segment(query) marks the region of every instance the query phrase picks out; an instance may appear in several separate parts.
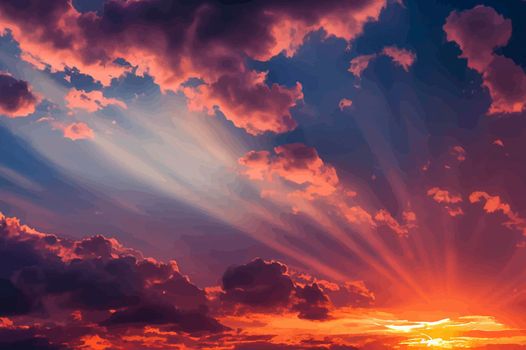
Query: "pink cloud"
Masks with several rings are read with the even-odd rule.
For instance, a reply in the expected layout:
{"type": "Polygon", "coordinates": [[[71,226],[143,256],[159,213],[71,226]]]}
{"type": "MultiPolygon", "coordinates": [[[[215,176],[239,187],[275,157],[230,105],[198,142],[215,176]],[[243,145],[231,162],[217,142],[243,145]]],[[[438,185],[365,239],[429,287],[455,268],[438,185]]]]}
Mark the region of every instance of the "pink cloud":
{"type": "Polygon", "coordinates": [[[343,111],[343,110],[352,106],[352,100],[346,98],[342,98],[339,102],[339,104],[338,105],[340,110],[343,111]]]}
{"type": "Polygon", "coordinates": [[[283,133],[294,129],[297,125],[290,113],[290,108],[296,105],[296,101],[303,98],[301,83],[292,88],[288,88],[275,84],[269,87],[265,82],[266,73],[247,72],[246,74],[223,76],[216,82],[210,85],[202,85],[194,89],[190,88],[183,89],[189,100],[189,109],[195,111],[206,111],[212,115],[216,113],[214,107],[218,107],[232,121],[235,126],[245,129],[249,134],[256,135],[269,131],[277,133],[283,133]]]}
{"type": "Polygon", "coordinates": [[[483,79],[483,85],[488,89],[492,101],[488,112],[489,114],[514,113],[523,111],[526,105],[526,75],[522,68],[511,59],[495,53],[495,49],[505,46],[508,42],[512,33],[512,25],[511,20],[505,18],[496,12],[493,8],[480,5],[472,9],[461,12],[454,11],[449,15],[443,28],[449,41],[455,42],[461,49],[461,57],[467,59],[467,65],[481,74],[483,79]]]}
{"type": "Polygon", "coordinates": [[[371,227],[376,227],[376,224],[374,220],[372,215],[366,210],[360,206],[356,205],[350,206],[345,203],[338,203],[338,207],[342,216],[351,223],[361,225],[365,224],[371,227]]]}
{"type": "Polygon", "coordinates": [[[352,59],[350,63],[348,70],[350,72],[355,76],[359,78],[362,74],[368,67],[371,61],[375,59],[380,55],[384,55],[390,58],[397,65],[402,67],[407,72],[416,59],[416,54],[406,49],[400,48],[393,46],[388,46],[383,48],[381,52],[373,54],[363,55],[358,56],[352,59]]]}
{"type": "Polygon", "coordinates": [[[290,182],[301,188],[292,191],[292,194],[300,195],[306,198],[311,199],[317,196],[327,196],[332,194],[336,191],[339,181],[335,168],[332,166],[324,163],[317,153],[315,149],[300,143],[295,143],[274,147],[274,155],[267,151],[252,151],[248,153],[243,157],[239,159],[239,163],[244,167],[243,173],[250,178],[256,180],[264,180],[271,183],[278,179],[290,182]]]}
{"type": "Polygon", "coordinates": [[[68,108],[75,109],[81,109],[85,110],[89,112],[95,112],[104,108],[110,105],[115,105],[121,108],[126,109],[127,107],[125,103],[117,99],[113,98],[108,98],[104,97],[102,92],[96,90],[88,92],[81,90],[71,89],[65,97],[68,108]]]}
{"type": "Polygon", "coordinates": [[[64,137],[74,141],[88,139],[93,139],[95,136],[94,132],[86,123],[82,122],[74,122],[76,123],[55,125],[55,128],[62,130],[64,137]]]}
{"type": "Polygon", "coordinates": [[[352,59],[350,63],[350,66],[348,70],[350,72],[355,76],[357,77],[361,77],[362,72],[367,68],[369,64],[377,55],[376,54],[373,54],[369,55],[364,55],[358,56],[352,59]]]}
{"type": "Polygon", "coordinates": [[[32,91],[28,83],[24,81],[16,79],[9,74],[0,72],[0,114],[4,115],[10,118],[24,117],[35,112],[36,105],[38,104],[38,99],[32,91]]]}
{"type": "Polygon", "coordinates": [[[400,66],[407,72],[416,59],[416,54],[406,49],[395,47],[397,46],[389,46],[382,49],[382,54],[383,54],[391,58],[396,64],[400,66]]]}
{"type": "Polygon", "coordinates": [[[73,67],[106,85],[131,69],[112,63],[118,58],[123,58],[136,68],[137,74],[150,74],[163,90],[179,91],[189,78],[200,78],[205,84],[197,90],[185,89],[192,109],[209,110],[216,106],[236,125],[245,129],[252,134],[259,134],[267,131],[279,133],[288,131],[295,127],[289,110],[301,96],[300,87],[288,88],[279,85],[267,86],[261,74],[250,71],[246,64],[246,57],[265,61],[282,52],[292,56],[309,33],[322,29],[325,35],[351,41],[362,32],[365,23],[377,20],[386,4],[386,0],[345,1],[333,0],[293,3],[281,1],[247,2],[234,6],[224,6],[214,1],[198,0],[189,3],[175,0],[168,11],[159,12],[162,0],[106,2],[103,13],[78,13],[69,0],[57,0],[43,7],[38,1],[32,0],[22,9],[12,1],[0,2],[0,30],[7,28],[11,30],[22,51],[22,58],[40,68],[48,67],[53,71],[62,71],[68,67],[73,67]],[[252,97],[260,93],[265,103],[257,103],[252,97]],[[248,96],[250,103],[239,105],[248,96]],[[236,21],[224,20],[236,17],[236,21]]]}

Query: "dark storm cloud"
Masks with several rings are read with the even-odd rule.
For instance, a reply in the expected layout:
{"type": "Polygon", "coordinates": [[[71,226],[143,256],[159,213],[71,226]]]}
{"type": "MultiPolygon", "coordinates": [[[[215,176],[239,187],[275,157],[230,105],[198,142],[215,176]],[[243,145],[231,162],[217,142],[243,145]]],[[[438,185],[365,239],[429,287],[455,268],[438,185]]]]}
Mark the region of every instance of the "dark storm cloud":
{"type": "Polygon", "coordinates": [[[32,92],[28,83],[22,80],[18,80],[10,75],[9,74],[0,72],[0,115],[5,115],[12,118],[26,116],[34,112],[38,99],[32,92]]]}

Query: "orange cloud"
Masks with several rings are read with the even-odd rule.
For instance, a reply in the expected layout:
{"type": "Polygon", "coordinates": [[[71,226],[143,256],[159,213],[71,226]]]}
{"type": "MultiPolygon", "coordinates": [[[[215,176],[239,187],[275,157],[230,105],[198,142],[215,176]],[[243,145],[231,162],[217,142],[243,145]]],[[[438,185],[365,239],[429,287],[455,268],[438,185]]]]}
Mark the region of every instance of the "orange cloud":
{"type": "Polygon", "coordinates": [[[440,203],[453,204],[462,202],[462,198],[461,196],[456,194],[452,194],[447,190],[436,187],[432,187],[434,188],[431,188],[427,191],[427,195],[432,197],[437,203],[440,203]]]}
{"type": "Polygon", "coordinates": [[[511,229],[514,229],[519,231],[526,236],[526,219],[523,218],[517,213],[512,210],[510,205],[502,200],[499,196],[493,196],[483,191],[475,191],[470,194],[469,199],[471,203],[475,203],[483,201],[484,205],[483,209],[488,213],[493,213],[500,212],[505,215],[509,219],[503,225],[511,229]]]}
{"type": "Polygon", "coordinates": [[[104,108],[110,105],[115,105],[121,108],[126,109],[127,107],[125,103],[117,99],[113,98],[108,98],[104,97],[102,92],[96,90],[88,92],[81,90],[71,89],[65,97],[65,99],[68,108],[75,109],[81,109],[85,110],[89,112],[95,112],[104,108]]]}
{"type": "Polygon", "coordinates": [[[436,187],[432,187],[427,191],[427,195],[431,197],[435,202],[445,204],[444,208],[445,208],[450,216],[454,217],[459,216],[464,214],[463,209],[458,205],[463,201],[461,196],[457,194],[452,194],[447,190],[436,187]]]}
{"type": "Polygon", "coordinates": [[[409,230],[416,227],[416,216],[415,212],[407,211],[403,213],[403,217],[405,222],[401,225],[386,209],[381,209],[376,213],[374,218],[377,223],[386,225],[388,227],[395,233],[399,236],[403,237],[408,235],[409,230]]]}

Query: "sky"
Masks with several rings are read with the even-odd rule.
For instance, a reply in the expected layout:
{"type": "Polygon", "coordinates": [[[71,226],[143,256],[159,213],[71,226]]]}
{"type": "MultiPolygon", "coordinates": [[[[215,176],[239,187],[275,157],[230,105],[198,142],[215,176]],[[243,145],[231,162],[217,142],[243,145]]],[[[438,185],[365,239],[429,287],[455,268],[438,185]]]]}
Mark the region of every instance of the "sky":
{"type": "Polygon", "coordinates": [[[413,349],[526,350],[526,155],[526,3],[521,0],[302,0],[4,0],[0,2],[0,349],[96,349],[353,350],[413,349]]]}

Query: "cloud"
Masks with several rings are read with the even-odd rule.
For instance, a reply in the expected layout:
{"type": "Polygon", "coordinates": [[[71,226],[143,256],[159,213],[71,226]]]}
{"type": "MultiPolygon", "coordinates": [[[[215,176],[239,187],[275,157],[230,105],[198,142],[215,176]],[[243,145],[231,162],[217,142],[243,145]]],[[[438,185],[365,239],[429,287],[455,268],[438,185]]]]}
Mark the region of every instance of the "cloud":
{"type": "Polygon", "coordinates": [[[382,54],[391,58],[396,64],[400,66],[407,72],[416,59],[416,54],[406,49],[395,47],[397,46],[387,46],[382,50],[382,54]]]}
{"type": "Polygon", "coordinates": [[[246,264],[229,267],[223,276],[222,281],[222,287],[223,291],[220,297],[223,302],[241,305],[249,307],[260,312],[266,312],[277,313],[285,311],[297,311],[299,318],[314,320],[324,320],[329,318],[330,303],[329,299],[322,289],[315,283],[302,285],[296,284],[292,279],[285,265],[275,261],[268,262],[258,258],[246,264]]]}
{"type": "Polygon", "coordinates": [[[350,61],[350,66],[347,70],[357,77],[360,78],[362,74],[368,67],[371,61],[382,55],[388,57],[397,65],[403,68],[407,72],[412,65],[416,59],[416,54],[409,50],[403,48],[399,48],[395,46],[386,46],[378,53],[357,56],[350,61]]]}
{"type": "Polygon", "coordinates": [[[447,190],[439,188],[440,187],[432,187],[434,188],[430,188],[427,192],[427,195],[431,197],[438,203],[454,204],[462,202],[462,198],[460,195],[452,194],[447,190]]]}
{"type": "Polygon", "coordinates": [[[266,86],[263,73],[255,73],[248,68],[245,58],[266,61],[282,52],[289,56],[293,56],[309,33],[322,30],[326,37],[337,37],[349,42],[361,33],[366,22],[376,21],[386,4],[385,0],[346,1],[330,0],[322,2],[313,0],[303,1],[299,4],[275,0],[232,4],[208,0],[188,1],[176,0],[108,1],[100,13],[76,11],[69,0],[60,0],[44,5],[36,0],[30,0],[21,8],[15,0],[7,0],[0,3],[0,29],[9,28],[22,50],[21,58],[41,68],[48,67],[53,71],[61,71],[73,67],[108,86],[112,80],[131,70],[130,66],[117,65],[114,60],[122,58],[136,68],[137,74],[149,74],[165,90],[179,91],[190,78],[199,78],[205,85],[197,89],[185,89],[191,106],[209,110],[215,105],[233,123],[253,134],[290,131],[295,125],[287,111],[301,96],[300,87],[266,86]],[[253,99],[260,92],[265,103],[259,103],[253,99]],[[244,114],[254,107],[256,111],[244,114]],[[248,95],[247,104],[243,103],[248,95]]]}
{"type": "Polygon", "coordinates": [[[375,214],[374,219],[377,223],[386,225],[390,229],[399,236],[402,237],[409,235],[409,230],[416,227],[416,214],[411,211],[407,211],[403,212],[404,223],[400,224],[387,210],[381,209],[375,214]]]}
{"type": "Polygon", "coordinates": [[[508,220],[502,224],[511,229],[517,230],[521,232],[526,237],[526,219],[523,218],[517,213],[512,210],[510,205],[502,200],[499,196],[495,196],[491,195],[486,192],[482,191],[475,191],[470,194],[469,199],[471,203],[483,202],[484,204],[483,208],[485,212],[490,213],[495,213],[499,212],[505,215],[508,220]]]}
{"type": "Polygon", "coordinates": [[[216,320],[205,314],[201,311],[182,311],[169,304],[153,303],[155,304],[144,304],[121,310],[114,313],[110,316],[108,320],[104,321],[103,325],[109,326],[126,325],[136,325],[140,326],[149,325],[157,325],[172,324],[174,330],[190,333],[207,332],[211,332],[215,333],[223,331],[227,329],[216,320]]]}
{"type": "Polygon", "coordinates": [[[95,136],[94,131],[86,123],[82,122],[78,122],[67,124],[65,124],[54,122],[52,126],[56,129],[62,130],[64,137],[74,141],[88,139],[93,139],[95,136]]]}
{"type": "Polygon", "coordinates": [[[2,92],[0,95],[0,114],[4,115],[11,118],[24,117],[35,112],[35,108],[38,103],[38,99],[31,90],[31,89],[28,83],[22,80],[18,80],[10,75],[9,74],[0,72],[0,91],[2,92]]]}
{"type": "Polygon", "coordinates": [[[61,322],[52,315],[59,315],[65,310],[78,313],[77,320],[90,323],[97,322],[108,327],[126,323],[142,327],[148,324],[166,325],[178,331],[191,333],[204,331],[215,332],[225,329],[207,313],[207,299],[204,291],[198,288],[179,272],[175,262],[163,263],[150,258],[144,258],[141,253],[124,247],[114,240],[99,235],[75,241],[41,233],[22,224],[16,219],[0,215],[0,299],[10,304],[1,303],[0,316],[24,315],[30,317],[37,315],[48,315],[49,321],[61,322]]]}
{"type": "Polygon", "coordinates": [[[342,111],[347,108],[350,108],[352,105],[352,100],[346,98],[342,98],[339,102],[338,106],[341,111],[342,111]]]}
{"type": "Polygon", "coordinates": [[[361,55],[354,58],[350,61],[350,66],[348,70],[350,72],[357,77],[361,77],[362,72],[366,69],[371,61],[377,57],[377,55],[375,54],[371,54],[369,55],[361,55]]]}
{"type": "Polygon", "coordinates": [[[460,162],[461,162],[465,161],[467,157],[467,153],[465,149],[461,146],[459,145],[457,145],[452,147],[450,153],[460,162]]]}
{"type": "Polygon", "coordinates": [[[300,286],[296,288],[296,296],[299,301],[293,308],[295,310],[299,312],[298,317],[302,319],[317,320],[324,320],[329,318],[329,307],[328,309],[329,300],[327,296],[321,288],[315,282],[311,285],[306,285],[302,287],[300,286]]]}
{"type": "MultiPolygon", "coordinates": [[[[146,258],[138,251],[125,247],[115,239],[97,235],[78,240],[42,233],[23,224],[17,219],[0,215],[0,323],[0,338],[9,340],[0,344],[7,349],[27,348],[58,349],[81,348],[164,348],[173,344],[186,344],[191,349],[206,344],[212,346],[240,344],[257,340],[223,325],[221,321],[234,317],[249,317],[255,315],[296,317],[304,320],[321,322],[333,319],[331,314],[335,307],[331,300],[333,296],[339,305],[368,306],[375,298],[361,281],[348,282],[342,285],[290,271],[285,264],[275,261],[266,261],[258,258],[245,264],[232,266],[223,273],[220,287],[214,287],[214,294],[208,295],[180,273],[176,261],[160,262],[151,258],[146,258]]],[[[327,340],[328,346],[334,342],[327,340]]]]}
{"type": "Polygon", "coordinates": [[[221,110],[235,126],[242,128],[252,135],[257,135],[269,131],[281,133],[293,130],[297,125],[290,113],[290,109],[296,105],[296,101],[303,98],[302,87],[299,83],[293,88],[286,88],[276,84],[269,87],[265,82],[266,73],[247,72],[246,74],[226,75],[210,85],[202,85],[196,88],[185,88],[184,90],[189,100],[189,109],[193,111],[207,111],[210,115],[215,115],[215,107],[220,107],[221,110]]]}
{"type": "Polygon", "coordinates": [[[438,187],[432,187],[427,191],[427,195],[432,198],[435,202],[443,204],[449,215],[453,217],[459,216],[464,214],[463,210],[459,205],[463,200],[460,194],[454,194],[445,189],[442,189],[438,187]]]}
{"type": "Polygon", "coordinates": [[[65,99],[68,108],[73,109],[82,109],[92,113],[102,109],[110,105],[115,105],[121,108],[126,109],[127,107],[125,103],[117,99],[113,98],[108,98],[104,97],[102,92],[96,90],[88,92],[81,90],[71,89],[65,97],[65,99]]]}
{"type": "Polygon", "coordinates": [[[225,273],[222,278],[222,287],[224,291],[222,298],[224,300],[256,307],[275,307],[287,305],[294,289],[294,285],[290,277],[286,274],[287,270],[286,266],[278,262],[266,262],[261,259],[256,259],[248,264],[230,267],[225,273]]]}
{"type": "Polygon", "coordinates": [[[242,171],[248,178],[255,180],[263,180],[269,183],[275,182],[278,179],[285,180],[300,187],[291,193],[308,199],[312,199],[317,196],[328,196],[335,192],[338,185],[339,181],[335,168],[331,165],[325,164],[318,154],[316,150],[301,143],[294,143],[278,146],[274,148],[274,155],[267,151],[250,151],[243,157],[239,159],[239,163],[244,167],[242,171]]]}
{"type": "Polygon", "coordinates": [[[495,53],[496,49],[507,45],[512,33],[512,25],[511,20],[505,18],[490,7],[480,5],[471,9],[460,12],[453,11],[448,17],[443,27],[448,41],[453,41],[459,46],[462,53],[460,57],[467,59],[467,65],[481,74],[483,79],[483,84],[489,91],[492,101],[488,113],[493,114],[522,112],[526,104],[526,75],[522,68],[511,59],[495,53]]]}

